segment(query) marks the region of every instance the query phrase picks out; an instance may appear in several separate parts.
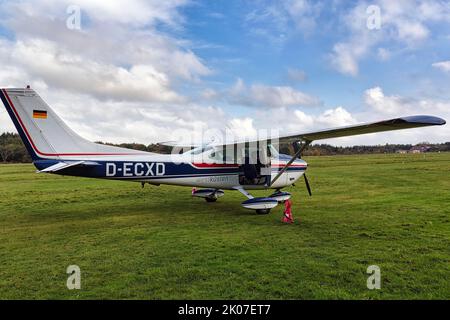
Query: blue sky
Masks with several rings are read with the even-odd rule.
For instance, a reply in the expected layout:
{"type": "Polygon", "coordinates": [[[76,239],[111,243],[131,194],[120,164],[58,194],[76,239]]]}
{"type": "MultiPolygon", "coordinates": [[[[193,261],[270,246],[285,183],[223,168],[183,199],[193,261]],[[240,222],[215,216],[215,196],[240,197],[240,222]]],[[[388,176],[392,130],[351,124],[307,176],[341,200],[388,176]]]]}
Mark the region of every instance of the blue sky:
{"type": "MultiPolygon", "coordinates": [[[[152,142],[170,140],[172,132],[182,129],[229,127],[239,135],[254,134],[257,129],[275,128],[288,132],[300,132],[412,114],[431,114],[450,119],[450,2],[413,0],[387,1],[317,1],[297,0],[275,1],[197,1],[181,0],[151,1],[131,0],[125,8],[121,1],[4,1],[0,2],[0,12],[4,18],[0,24],[0,62],[7,67],[0,76],[0,86],[22,86],[29,83],[58,111],[65,120],[85,137],[96,140],[152,142]],[[81,26],[73,29],[67,27],[67,19],[73,17],[67,10],[70,5],[77,5],[81,26]],[[367,20],[378,19],[379,29],[367,28],[367,20]],[[120,115],[119,119],[104,115],[106,110],[120,115]],[[374,5],[379,15],[367,9],[374,5]],[[82,110],[74,115],[72,110],[82,110]]],[[[392,134],[331,140],[332,144],[374,144],[390,142],[413,143],[425,140],[436,142],[448,141],[450,132],[446,127],[441,130],[428,129],[392,134]]],[[[13,130],[3,110],[0,114],[0,125],[6,130],[13,130]]]]}
{"type": "Polygon", "coordinates": [[[442,98],[449,98],[449,87],[442,81],[448,78],[445,74],[430,67],[434,62],[448,59],[450,51],[449,30],[448,21],[442,23],[430,23],[428,27],[433,35],[411,46],[394,38],[382,41],[379,47],[394,52],[390,59],[383,61],[376,58],[376,51],[361,60],[359,73],[355,76],[349,76],[338,72],[329,65],[328,56],[335,44],[348,38],[348,30],[340,25],[341,15],[352,8],[351,2],[336,8],[324,6],[313,30],[296,29],[293,21],[288,22],[287,29],[278,27],[277,23],[264,20],[260,23],[246,22],[247,17],[254,11],[263,16],[265,8],[277,2],[261,1],[255,3],[246,1],[221,1],[197,4],[189,7],[182,11],[188,18],[183,35],[198,44],[193,50],[219,72],[214,76],[210,77],[211,81],[231,85],[239,76],[246,82],[259,82],[271,85],[292,85],[320,97],[326,105],[351,105],[355,107],[362,103],[361,96],[354,96],[367,88],[383,83],[388,90],[396,93],[421,97],[431,89],[436,92],[428,93],[433,96],[441,94],[442,98]],[[307,76],[307,81],[293,84],[287,75],[289,68],[303,70],[307,76]],[[266,34],[257,34],[253,31],[257,28],[263,29],[266,34]],[[427,87],[426,80],[433,82],[437,86],[427,87]]]}

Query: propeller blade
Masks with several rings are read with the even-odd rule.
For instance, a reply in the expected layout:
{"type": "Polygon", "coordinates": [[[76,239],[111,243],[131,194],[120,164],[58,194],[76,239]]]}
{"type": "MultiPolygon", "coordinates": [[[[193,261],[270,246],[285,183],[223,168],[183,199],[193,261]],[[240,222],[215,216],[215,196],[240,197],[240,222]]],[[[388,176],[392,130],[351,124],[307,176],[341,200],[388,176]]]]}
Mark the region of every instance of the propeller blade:
{"type": "Polygon", "coordinates": [[[309,182],[307,177],[306,174],[303,175],[307,189],[310,196],[312,196],[312,194],[309,182]]]}

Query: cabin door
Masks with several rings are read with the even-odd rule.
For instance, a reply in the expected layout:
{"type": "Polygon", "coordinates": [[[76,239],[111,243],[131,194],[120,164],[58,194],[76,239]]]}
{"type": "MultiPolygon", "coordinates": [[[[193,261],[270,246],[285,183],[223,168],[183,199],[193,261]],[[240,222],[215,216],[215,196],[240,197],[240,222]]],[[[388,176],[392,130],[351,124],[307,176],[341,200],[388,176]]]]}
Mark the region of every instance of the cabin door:
{"type": "Polygon", "coordinates": [[[239,181],[241,185],[270,185],[271,173],[271,158],[268,152],[268,148],[259,145],[254,147],[246,145],[246,146],[237,152],[240,153],[240,160],[241,160],[239,181]]]}

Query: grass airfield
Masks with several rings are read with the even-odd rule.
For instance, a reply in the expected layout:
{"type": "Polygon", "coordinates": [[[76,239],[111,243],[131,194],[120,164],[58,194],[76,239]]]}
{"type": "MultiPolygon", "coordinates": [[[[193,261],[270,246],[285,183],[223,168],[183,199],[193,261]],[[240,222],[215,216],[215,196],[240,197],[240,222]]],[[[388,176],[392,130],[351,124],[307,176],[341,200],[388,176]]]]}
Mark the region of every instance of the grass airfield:
{"type": "MultiPolygon", "coordinates": [[[[281,224],[282,206],[275,208],[270,215],[259,216],[239,205],[244,199],[240,193],[229,191],[215,204],[191,198],[189,188],[162,186],[141,188],[139,184],[36,174],[33,165],[0,165],[0,299],[324,299],[450,299],[450,152],[440,154],[309,157],[308,175],[313,189],[313,197],[309,198],[302,179],[295,187],[287,189],[293,196],[294,225],[281,224]],[[81,290],[68,290],[66,268],[75,264],[81,268],[81,290]],[[381,290],[367,290],[368,265],[378,265],[381,269],[381,290]]],[[[255,192],[254,195],[268,195],[268,192],[255,192]]]]}

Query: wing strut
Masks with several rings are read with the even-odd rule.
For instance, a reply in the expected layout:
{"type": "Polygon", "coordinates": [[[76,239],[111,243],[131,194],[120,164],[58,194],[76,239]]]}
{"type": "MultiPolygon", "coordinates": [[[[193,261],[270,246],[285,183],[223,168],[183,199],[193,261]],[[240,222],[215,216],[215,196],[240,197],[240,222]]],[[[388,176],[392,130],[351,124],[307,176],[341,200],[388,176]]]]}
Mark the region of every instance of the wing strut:
{"type": "Polygon", "coordinates": [[[237,190],[247,197],[249,199],[253,199],[255,198],[242,187],[240,186],[237,187],[234,187],[235,190],[237,190]]]}
{"type": "Polygon", "coordinates": [[[272,186],[279,178],[288,168],[302,153],[312,142],[313,141],[304,141],[300,146],[294,155],[286,165],[279,171],[277,175],[271,182],[270,186],[272,186]]]}

